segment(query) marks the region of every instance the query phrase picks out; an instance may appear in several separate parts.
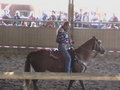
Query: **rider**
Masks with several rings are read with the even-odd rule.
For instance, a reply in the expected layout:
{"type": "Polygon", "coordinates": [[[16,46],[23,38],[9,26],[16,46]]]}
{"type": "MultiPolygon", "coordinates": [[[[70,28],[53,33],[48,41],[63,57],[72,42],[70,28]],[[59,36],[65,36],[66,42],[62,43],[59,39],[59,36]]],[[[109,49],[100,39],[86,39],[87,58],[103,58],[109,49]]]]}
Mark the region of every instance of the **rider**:
{"type": "Polygon", "coordinates": [[[71,72],[71,57],[68,51],[67,51],[70,45],[70,39],[68,33],[69,29],[70,30],[69,26],[69,22],[64,22],[64,24],[59,28],[58,28],[57,32],[57,36],[56,41],[58,44],[58,48],[62,53],[62,54],[66,61],[65,62],[65,72],[71,72]]]}

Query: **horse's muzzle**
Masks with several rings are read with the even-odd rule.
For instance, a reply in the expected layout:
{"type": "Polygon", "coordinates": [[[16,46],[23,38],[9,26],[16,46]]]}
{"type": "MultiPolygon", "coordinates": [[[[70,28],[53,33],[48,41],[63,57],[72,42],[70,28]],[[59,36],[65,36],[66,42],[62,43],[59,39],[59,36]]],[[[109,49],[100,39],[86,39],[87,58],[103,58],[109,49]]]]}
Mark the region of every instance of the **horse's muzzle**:
{"type": "Polygon", "coordinates": [[[105,54],[106,50],[105,52],[105,49],[102,49],[100,53],[103,54],[105,54]]]}

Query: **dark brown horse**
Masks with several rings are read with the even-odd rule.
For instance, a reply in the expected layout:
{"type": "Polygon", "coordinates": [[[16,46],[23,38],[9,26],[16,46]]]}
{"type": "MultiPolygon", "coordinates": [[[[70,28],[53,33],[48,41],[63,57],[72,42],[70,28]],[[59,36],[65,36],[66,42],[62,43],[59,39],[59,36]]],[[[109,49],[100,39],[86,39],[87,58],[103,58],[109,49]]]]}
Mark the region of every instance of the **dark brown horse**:
{"type": "MultiPolygon", "coordinates": [[[[25,63],[25,72],[30,72],[31,70],[30,66],[32,66],[35,71],[38,72],[45,72],[47,70],[53,72],[64,72],[65,68],[65,61],[60,52],[58,51],[43,50],[39,50],[39,51],[32,52],[28,54],[27,59],[25,63]]],[[[74,54],[74,59],[72,63],[72,71],[70,72],[85,72],[87,66],[86,62],[87,62],[91,59],[89,58],[94,58],[92,57],[95,56],[99,53],[104,54],[105,51],[104,48],[103,48],[100,40],[96,39],[96,37],[92,37],[92,38],[79,47],[73,51],[71,52],[75,52],[71,54],[74,54]],[[94,52],[94,56],[93,53],[93,51],[94,52]]],[[[29,90],[29,80],[25,80],[24,89],[25,90],[29,90]]],[[[33,86],[34,90],[38,90],[38,86],[36,85],[37,81],[38,80],[32,80],[33,82],[33,86]]],[[[67,89],[68,90],[70,90],[71,87],[74,81],[75,80],[70,80],[69,85],[67,89]]],[[[82,80],[79,81],[82,87],[82,90],[85,90],[85,88],[82,80]]]]}

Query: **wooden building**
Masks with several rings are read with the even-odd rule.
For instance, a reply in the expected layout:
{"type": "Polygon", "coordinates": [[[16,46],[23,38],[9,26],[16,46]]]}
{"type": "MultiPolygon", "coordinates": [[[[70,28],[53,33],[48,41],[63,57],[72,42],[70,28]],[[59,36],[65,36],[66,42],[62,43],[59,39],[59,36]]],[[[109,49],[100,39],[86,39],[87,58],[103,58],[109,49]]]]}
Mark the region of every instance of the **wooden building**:
{"type": "Polygon", "coordinates": [[[14,16],[15,12],[18,11],[19,11],[21,15],[28,16],[30,12],[30,11],[34,11],[34,9],[32,5],[21,4],[17,4],[5,3],[0,3],[0,12],[5,9],[7,9],[5,8],[9,9],[10,12],[9,12],[11,16],[14,16]]]}

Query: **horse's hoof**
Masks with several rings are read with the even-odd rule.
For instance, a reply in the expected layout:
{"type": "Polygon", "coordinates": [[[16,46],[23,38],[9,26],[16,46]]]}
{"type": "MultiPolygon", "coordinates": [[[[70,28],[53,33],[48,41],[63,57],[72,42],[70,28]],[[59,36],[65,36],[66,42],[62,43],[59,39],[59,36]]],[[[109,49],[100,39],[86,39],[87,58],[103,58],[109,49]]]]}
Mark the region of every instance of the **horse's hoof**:
{"type": "Polygon", "coordinates": [[[26,87],[23,87],[23,90],[30,90],[26,87]]]}
{"type": "Polygon", "coordinates": [[[25,85],[23,85],[23,90],[29,90],[27,86],[25,85]]]}

